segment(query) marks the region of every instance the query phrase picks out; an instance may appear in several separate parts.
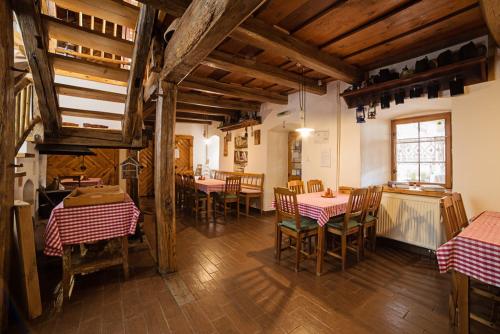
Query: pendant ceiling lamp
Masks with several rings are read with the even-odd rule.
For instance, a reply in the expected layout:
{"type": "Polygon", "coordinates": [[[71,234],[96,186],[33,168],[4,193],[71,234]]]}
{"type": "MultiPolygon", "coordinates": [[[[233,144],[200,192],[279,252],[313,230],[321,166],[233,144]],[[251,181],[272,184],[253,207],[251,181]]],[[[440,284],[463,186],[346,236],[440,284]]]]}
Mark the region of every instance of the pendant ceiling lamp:
{"type": "Polygon", "coordinates": [[[299,103],[302,123],[302,127],[296,129],[295,131],[299,132],[302,137],[306,137],[312,133],[315,130],[306,126],[306,85],[304,73],[304,67],[298,64],[299,70],[300,68],[301,73],[299,81],[299,103]]]}

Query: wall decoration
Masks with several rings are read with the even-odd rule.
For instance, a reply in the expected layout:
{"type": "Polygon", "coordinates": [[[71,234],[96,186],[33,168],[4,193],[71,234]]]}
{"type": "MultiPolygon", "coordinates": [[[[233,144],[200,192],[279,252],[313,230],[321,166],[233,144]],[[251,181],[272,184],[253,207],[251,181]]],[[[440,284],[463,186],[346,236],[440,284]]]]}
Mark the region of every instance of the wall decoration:
{"type": "Polygon", "coordinates": [[[224,157],[227,157],[228,155],[228,143],[229,141],[227,137],[228,137],[227,134],[224,138],[224,146],[223,153],[224,157]]]}
{"type": "Polygon", "coordinates": [[[248,152],[246,151],[235,151],[234,160],[235,164],[246,165],[248,162],[248,152]]]}
{"type": "Polygon", "coordinates": [[[324,149],[321,151],[320,162],[320,167],[327,167],[327,168],[331,167],[331,152],[330,148],[326,148],[328,149],[324,149]]]}
{"type": "Polygon", "coordinates": [[[254,145],[260,145],[260,141],[261,137],[260,139],[261,131],[259,130],[255,130],[253,134],[254,138],[254,145]]]}
{"type": "Polygon", "coordinates": [[[329,144],[329,131],[316,131],[313,133],[314,139],[314,143],[317,144],[329,144]]]}
{"type": "Polygon", "coordinates": [[[235,148],[238,149],[244,149],[248,148],[248,138],[245,136],[239,136],[235,137],[235,148]]]}

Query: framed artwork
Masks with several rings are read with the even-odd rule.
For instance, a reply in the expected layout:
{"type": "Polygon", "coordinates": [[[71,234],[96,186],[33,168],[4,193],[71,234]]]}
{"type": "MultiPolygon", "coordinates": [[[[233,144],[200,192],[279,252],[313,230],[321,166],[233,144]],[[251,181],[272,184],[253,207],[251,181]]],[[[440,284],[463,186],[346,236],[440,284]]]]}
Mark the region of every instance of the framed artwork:
{"type": "Polygon", "coordinates": [[[235,148],[238,149],[244,149],[248,148],[248,138],[244,136],[239,136],[235,137],[235,148]]]}
{"type": "Polygon", "coordinates": [[[224,146],[223,153],[224,157],[227,157],[228,155],[228,143],[227,136],[225,136],[224,139],[224,146]]]}
{"type": "Polygon", "coordinates": [[[259,130],[255,130],[254,133],[254,145],[260,145],[260,141],[261,139],[260,134],[261,136],[261,131],[259,130]]]}

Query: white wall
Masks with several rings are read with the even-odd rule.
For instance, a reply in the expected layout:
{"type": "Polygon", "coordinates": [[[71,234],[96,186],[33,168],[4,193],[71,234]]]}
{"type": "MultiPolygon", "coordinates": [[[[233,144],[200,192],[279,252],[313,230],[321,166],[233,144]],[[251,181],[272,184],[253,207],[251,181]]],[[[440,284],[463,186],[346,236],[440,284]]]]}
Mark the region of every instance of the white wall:
{"type": "MultiPolygon", "coordinates": [[[[306,125],[320,131],[329,131],[328,143],[322,144],[315,143],[314,136],[303,139],[303,149],[302,153],[303,167],[303,180],[318,178],[322,179],[327,187],[335,188],[339,184],[343,185],[360,186],[360,127],[355,122],[355,113],[348,112],[344,101],[338,98],[337,82],[330,82],[327,87],[327,94],[321,96],[307,93],[307,106],[306,125]],[[321,167],[321,152],[329,149],[331,157],[329,167],[321,167]],[[340,180],[337,180],[337,142],[339,137],[341,142],[340,157],[340,180]],[[340,132],[337,131],[337,118],[340,111],[340,132]]],[[[263,104],[261,108],[262,124],[253,128],[261,130],[261,145],[255,145],[249,128],[248,152],[249,162],[244,171],[265,174],[264,195],[264,210],[272,210],[273,188],[279,186],[286,186],[288,167],[288,132],[293,131],[301,125],[299,110],[298,93],[289,95],[289,101],[287,105],[263,104]],[[289,111],[289,115],[284,117],[277,117],[278,112],[289,111]]],[[[238,135],[244,134],[244,129],[232,132],[232,140],[229,144],[228,157],[223,157],[224,134],[212,127],[210,132],[220,135],[220,170],[233,171],[234,162],[234,138],[238,135]]],[[[346,89],[346,85],[342,84],[340,90],[346,89]]]]}
{"type": "Polygon", "coordinates": [[[490,69],[490,81],[466,87],[464,95],[451,97],[447,94],[442,98],[429,100],[425,97],[411,100],[407,99],[403,105],[393,106],[389,109],[378,110],[378,120],[369,120],[361,126],[361,185],[365,186],[387,182],[390,178],[390,119],[449,111],[452,119],[452,161],[453,191],[461,192],[469,217],[486,210],[500,211],[500,175],[500,157],[498,153],[500,142],[500,49],[496,48],[496,59],[493,63],[494,68],[490,69]]]}

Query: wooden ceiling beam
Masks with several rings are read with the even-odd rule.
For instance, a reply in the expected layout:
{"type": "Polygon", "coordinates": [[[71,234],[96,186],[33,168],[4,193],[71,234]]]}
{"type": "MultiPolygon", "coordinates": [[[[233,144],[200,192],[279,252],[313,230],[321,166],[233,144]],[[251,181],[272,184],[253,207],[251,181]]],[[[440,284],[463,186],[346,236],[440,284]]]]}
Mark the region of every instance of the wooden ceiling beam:
{"type": "Polygon", "coordinates": [[[53,54],[49,54],[49,59],[56,73],[61,75],[79,78],[123,86],[127,85],[129,73],[129,71],[115,67],[64,56],[53,54]]]}
{"type": "Polygon", "coordinates": [[[70,96],[105,101],[121,103],[125,103],[126,98],[125,94],[116,93],[112,92],[80,87],[56,83],[55,86],[56,92],[60,95],[70,96]]]}
{"type": "Polygon", "coordinates": [[[188,88],[196,91],[229,96],[262,102],[267,102],[284,105],[288,104],[288,96],[256,88],[251,88],[243,86],[224,83],[212,79],[190,76],[180,83],[180,87],[188,88]]]}
{"type": "Polygon", "coordinates": [[[61,116],[58,110],[58,102],[56,93],[53,85],[54,77],[53,69],[50,65],[48,54],[47,39],[41,24],[41,19],[39,9],[32,0],[17,0],[12,2],[13,8],[16,14],[18,23],[21,31],[25,49],[28,56],[28,61],[30,66],[39,107],[45,132],[57,132],[60,128],[62,124],[61,116]]]}
{"type": "Polygon", "coordinates": [[[484,20],[492,37],[495,40],[497,47],[500,47],[500,0],[480,0],[480,3],[484,20]]]}
{"type": "Polygon", "coordinates": [[[182,112],[188,112],[196,114],[210,115],[215,116],[231,116],[236,114],[240,111],[237,110],[233,110],[220,108],[203,106],[193,105],[178,102],[177,105],[176,110],[182,112]]]}
{"type": "Polygon", "coordinates": [[[75,44],[87,47],[91,49],[103,51],[109,53],[131,58],[133,53],[134,43],[121,38],[110,36],[97,31],[75,25],[46,15],[42,15],[42,19],[50,38],[75,44]]]}
{"type": "Polygon", "coordinates": [[[176,122],[179,123],[187,123],[198,124],[207,125],[211,125],[212,123],[211,121],[195,120],[190,119],[176,118],[176,122]]]}
{"type": "Polygon", "coordinates": [[[128,82],[127,95],[125,106],[125,112],[122,126],[123,138],[126,142],[131,142],[133,138],[141,135],[142,123],[142,113],[137,109],[142,108],[143,102],[142,91],[143,93],[143,84],[150,47],[156,13],[155,9],[148,5],[143,5],[141,8],[137,25],[135,42],[130,73],[128,82]]]}
{"type": "Polygon", "coordinates": [[[142,141],[138,143],[134,141],[132,144],[123,143],[121,130],[107,130],[84,128],[62,127],[59,136],[46,135],[43,140],[43,144],[74,145],[80,145],[92,148],[130,148],[139,149],[147,146],[146,135],[142,136],[142,141]]]}
{"type": "Polygon", "coordinates": [[[316,47],[308,44],[275,28],[256,18],[251,18],[241,24],[230,36],[243,42],[251,44],[274,53],[289,57],[302,65],[337,79],[350,83],[358,81],[363,78],[363,73],[356,67],[338,58],[321,51],[316,47]]]}
{"type": "Polygon", "coordinates": [[[302,78],[299,74],[290,71],[284,70],[278,67],[256,62],[255,60],[241,57],[214,50],[211,54],[202,61],[202,64],[212,67],[222,69],[231,72],[239,72],[258,79],[296,89],[299,89],[299,82],[304,81],[307,91],[315,94],[322,95],[326,94],[326,85],[320,85],[318,80],[306,77],[302,78]]]}
{"type": "Polygon", "coordinates": [[[221,108],[226,109],[234,109],[249,112],[256,112],[260,111],[260,103],[249,102],[243,101],[238,101],[226,99],[214,96],[206,96],[198,94],[192,93],[187,93],[179,91],[177,98],[177,103],[178,102],[194,105],[213,107],[221,108]]]}
{"type": "Polygon", "coordinates": [[[89,118],[96,119],[108,120],[121,121],[123,118],[123,114],[112,113],[106,112],[87,110],[71,108],[61,107],[60,110],[63,116],[69,116],[89,118]]]}
{"type": "Polygon", "coordinates": [[[224,121],[225,118],[222,116],[204,115],[192,113],[184,112],[179,112],[178,110],[175,117],[187,119],[202,120],[218,121],[220,122],[224,121]]]}
{"type": "Polygon", "coordinates": [[[165,50],[164,57],[164,65],[161,73],[160,80],[165,80],[178,84],[214,49],[238,26],[261,5],[266,1],[264,0],[194,0],[188,7],[181,18],[176,30],[168,44],[165,50]]]}
{"type": "Polygon", "coordinates": [[[139,8],[135,6],[120,0],[53,0],[57,6],[68,9],[75,12],[81,12],[87,15],[98,17],[114,23],[134,29],[136,25],[137,18],[139,13],[139,8]]]}
{"type": "Polygon", "coordinates": [[[139,2],[152,6],[158,9],[163,10],[170,15],[176,17],[181,17],[189,5],[190,4],[190,0],[139,0],[139,2]]]}

